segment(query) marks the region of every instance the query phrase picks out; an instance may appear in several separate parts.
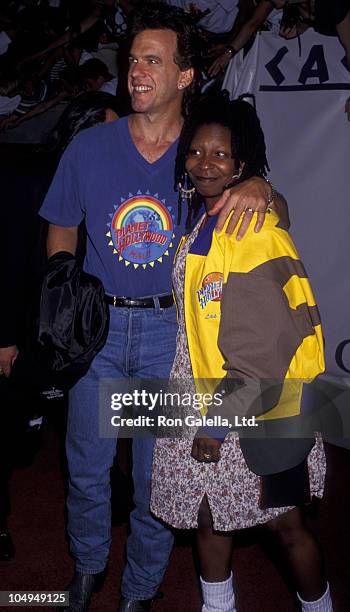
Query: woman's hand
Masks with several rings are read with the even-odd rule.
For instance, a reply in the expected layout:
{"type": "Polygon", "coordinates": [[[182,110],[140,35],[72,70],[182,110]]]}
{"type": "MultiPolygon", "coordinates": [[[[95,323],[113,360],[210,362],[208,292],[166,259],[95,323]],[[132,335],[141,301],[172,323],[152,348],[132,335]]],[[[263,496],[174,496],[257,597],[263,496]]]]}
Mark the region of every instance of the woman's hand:
{"type": "Polygon", "coordinates": [[[227,228],[226,233],[232,234],[237,225],[242,213],[245,213],[237,234],[237,241],[242,238],[250,225],[254,212],[258,213],[257,219],[254,230],[259,233],[264,223],[266,211],[269,205],[268,200],[271,196],[272,190],[271,186],[265,179],[258,177],[251,177],[238,185],[229,189],[225,190],[221,198],[211,210],[208,214],[213,215],[220,213],[216,226],[216,231],[221,231],[230,213],[234,211],[227,228]]]}
{"type": "Polygon", "coordinates": [[[200,432],[199,436],[194,438],[191,454],[193,458],[200,462],[210,463],[211,462],[218,462],[220,459],[220,450],[222,442],[218,440],[204,436],[206,435],[200,432]]]}

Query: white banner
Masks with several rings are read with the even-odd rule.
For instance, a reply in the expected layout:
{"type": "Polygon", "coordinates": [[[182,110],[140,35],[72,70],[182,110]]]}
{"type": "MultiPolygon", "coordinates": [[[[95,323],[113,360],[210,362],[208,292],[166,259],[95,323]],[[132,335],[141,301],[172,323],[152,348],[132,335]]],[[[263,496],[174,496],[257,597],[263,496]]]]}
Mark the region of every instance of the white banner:
{"type": "Polygon", "coordinates": [[[344,112],[345,101],[350,95],[350,76],[343,63],[344,51],[337,38],[321,36],[309,29],[300,39],[301,51],[297,39],[287,41],[270,32],[261,33],[243,62],[239,56],[230,61],[223,86],[230,91],[231,98],[248,91],[256,94],[256,106],[265,134],[272,181],[287,199],[291,218],[291,232],[309,274],[321,314],[326,342],[327,375],[344,378],[350,370],[350,281],[349,277],[350,257],[350,125],[344,112]]]}

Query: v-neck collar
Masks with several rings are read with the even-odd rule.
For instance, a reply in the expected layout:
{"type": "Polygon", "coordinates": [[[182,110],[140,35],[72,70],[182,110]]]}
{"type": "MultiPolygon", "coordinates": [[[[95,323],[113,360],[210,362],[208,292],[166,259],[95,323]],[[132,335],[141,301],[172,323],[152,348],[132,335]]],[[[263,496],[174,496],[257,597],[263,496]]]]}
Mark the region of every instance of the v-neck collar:
{"type": "Polygon", "coordinates": [[[125,143],[129,149],[128,153],[133,156],[134,160],[141,166],[143,170],[147,171],[149,173],[157,172],[169,163],[170,159],[173,164],[174,155],[174,150],[176,151],[178,143],[178,139],[176,139],[164,153],[161,157],[154,162],[150,162],[145,158],[142,155],[137,148],[133,140],[129,126],[128,119],[127,117],[124,123],[124,129],[125,143]]]}

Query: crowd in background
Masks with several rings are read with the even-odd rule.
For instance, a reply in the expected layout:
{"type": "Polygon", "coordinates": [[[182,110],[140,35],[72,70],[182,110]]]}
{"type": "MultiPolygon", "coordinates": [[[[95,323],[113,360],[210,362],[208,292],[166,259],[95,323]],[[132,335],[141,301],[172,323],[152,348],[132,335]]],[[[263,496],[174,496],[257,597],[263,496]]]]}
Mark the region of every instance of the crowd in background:
{"type": "MultiPolygon", "coordinates": [[[[125,86],[128,52],[126,42],[128,19],[133,10],[137,11],[139,0],[3,0],[0,12],[0,132],[14,128],[24,121],[44,113],[53,107],[58,108],[84,91],[103,91],[117,96],[121,116],[131,111],[125,86]]],[[[218,2],[203,0],[192,2],[185,0],[163,0],[191,13],[201,32],[200,41],[202,61],[202,82],[219,87],[229,62],[240,49],[249,47],[257,31],[271,29],[286,38],[299,36],[311,26],[324,35],[338,36],[345,49],[349,64],[350,50],[350,23],[347,0],[328,3],[323,0],[308,0],[297,3],[280,0],[224,0],[218,2]]],[[[34,133],[29,140],[36,142],[34,133]]]]}

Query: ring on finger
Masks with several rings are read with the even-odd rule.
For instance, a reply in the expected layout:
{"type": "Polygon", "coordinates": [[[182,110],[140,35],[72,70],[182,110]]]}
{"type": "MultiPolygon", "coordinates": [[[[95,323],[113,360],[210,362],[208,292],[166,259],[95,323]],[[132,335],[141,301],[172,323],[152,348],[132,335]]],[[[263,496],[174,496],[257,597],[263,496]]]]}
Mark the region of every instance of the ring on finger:
{"type": "Polygon", "coordinates": [[[247,207],[244,212],[247,213],[247,212],[252,213],[254,213],[254,211],[251,207],[247,207]]]}

